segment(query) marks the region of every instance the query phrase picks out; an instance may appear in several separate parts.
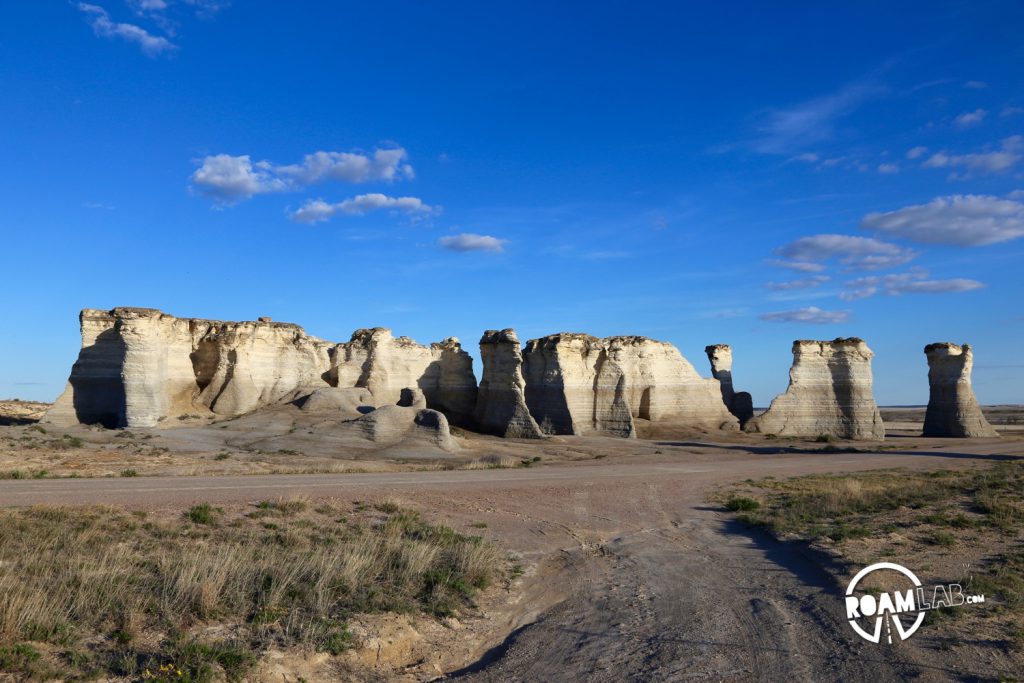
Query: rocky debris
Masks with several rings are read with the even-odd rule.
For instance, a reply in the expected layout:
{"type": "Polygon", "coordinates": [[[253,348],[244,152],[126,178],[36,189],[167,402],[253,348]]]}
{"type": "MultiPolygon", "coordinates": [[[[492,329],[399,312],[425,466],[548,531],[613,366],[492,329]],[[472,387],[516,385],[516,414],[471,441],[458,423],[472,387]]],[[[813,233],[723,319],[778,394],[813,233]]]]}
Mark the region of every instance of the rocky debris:
{"type": "Polygon", "coordinates": [[[739,421],[741,428],[753,415],[752,396],[747,392],[735,392],[732,379],[732,351],[730,346],[725,344],[717,344],[704,347],[711,364],[713,378],[719,380],[723,401],[728,409],[739,421]]]}
{"type": "Polygon", "coordinates": [[[480,341],[481,356],[483,367],[482,378],[478,389],[475,416],[477,427],[482,431],[510,438],[542,438],[543,434],[527,407],[525,396],[525,382],[522,372],[522,357],[520,343],[513,329],[485,331],[480,341]]]}
{"type": "Polygon", "coordinates": [[[525,398],[531,414],[544,433],[577,435],[603,433],[627,437],[636,436],[629,404],[625,392],[625,377],[620,367],[609,357],[603,340],[586,334],[562,333],[528,341],[523,356],[523,371],[525,382],[525,398]]]}
{"type": "Polygon", "coordinates": [[[258,322],[261,322],[268,323],[273,321],[271,317],[267,316],[262,316],[258,317],[258,322]]]}
{"type": "Polygon", "coordinates": [[[958,345],[948,342],[928,344],[924,349],[929,367],[929,381],[930,395],[924,421],[923,436],[930,437],[995,437],[999,435],[985,418],[972,389],[971,377],[973,365],[973,352],[968,344],[958,345]]]}
{"type": "Polygon", "coordinates": [[[407,407],[413,407],[422,409],[427,407],[426,399],[422,391],[418,388],[403,388],[400,392],[400,397],[396,405],[407,407]]]}
{"type": "Polygon", "coordinates": [[[373,395],[366,388],[352,387],[323,387],[315,390],[300,400],[299,407],[305,412],[339,413],[343,415],[355,415],[374,405],[373,395]]]}
{"type": "Polygon", "coordinates": [[[826,436],[848,439],[882,440],[886,431],[872,393],[871,351],[862,339],[854,338],[839,338],[832,341],[797,340],[793,345],[794,362],[790,371],[790,382],[786,392],[776,397],[767,411],[747,422],[744,431],[808,437],[826,436]]]}
{"type": "Polygon", "coordinates": [[[448,421],[442,413],[434,410],[394,405],[386,405],[344,424],[358,431],[362,437],[376,444],[387,446],[396,444],[409,440],[421,440],[449,452],[459,450],[459,446],[450,433],[448,421]]]}

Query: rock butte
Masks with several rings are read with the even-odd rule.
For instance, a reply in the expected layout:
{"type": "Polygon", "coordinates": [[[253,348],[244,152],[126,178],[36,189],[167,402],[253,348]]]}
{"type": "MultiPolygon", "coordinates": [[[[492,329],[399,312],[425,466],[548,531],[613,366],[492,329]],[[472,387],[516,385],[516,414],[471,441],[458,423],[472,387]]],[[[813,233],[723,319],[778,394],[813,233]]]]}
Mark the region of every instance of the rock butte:
{"type": "Polygon", "coordinates": [[[478,428],[485,432],[511,438],[541,438],[544,434],[529,412],[525,399],[525,382],[522,372],[522,358],[520,342],[513,329],[485,331],[480,341],[480,348],[483,371],[479,387],[475,416],[478,428]]]}
{"type": "Polygon", "coordinates": [[[702,378],[672,345],[641,337],[619,337],[599,338],[579,333],[562,333],[528,341],[524,353],[525,397],[530,413],[545,433],[582,435],[600,433],[629,437],[635,436],[634,417],[654,421],[677,421],[692,427],[735,429],[739,426],[723,405],[717,380],[702,378]]]}
{"type": "Polygon", "coordinates": [[[929,367],[928,373],[930,393],[922,435],[932,437],[995,437],[999,435],[985,418],[973,392],[971,381],[973,362],[973,352],[968,344],[958,345],[948,342],[928,344],[924,349],[929,367]]]}
{"type": "Polygon", "coordinates": [[[874,354],[860,338],[838,339],[831,341],[797,340],[793,345],[794,361],[790,371],[790,381],[786,392],[776,397],[767,411],[746,424],[745,431],[809,437],[826,436],[849,439],[882,440],[886,432],[872,393],[871,359],[874,354]]]}
{"type": "Polygon", "coordinates": [[[454,337],[426,348],[405,337],[393,338],[388,329],[356,330],[349,342],[338,344],[307,335],[300,326],[269,321],[229,322],[174,317],[151,308],[116,308],[110,311],[84,309],[80,315],[82,346],[65,391],[46,415],[54,423],[99,423],[109,427],[150,427],[168,419],[189,415],[232,417],[242,415],[266,406],[286,402],[327,387],[362,387],[370,393],[373,406],[396,404],[405,388],[420,389],[430,409],[446,412],[456,424],[471,418],[477,387],[470,358],[454,337]]]}
{"type": "MultiPolygon", "coordinates": [[[[871,351],[860,338],[794,342],[789,386],[762,415],[753,418],[750,395],[732,388],[732,349],[723,343],[706,347],[714,378],[702,378],[673,345],[638,336],[595,337],[577,333],[560,333],[528,341],[524,351],[514,330],[486,330],[480,341],[483,374],[478,387],[471,358],[454,336],[426,347],[381,327],[356,330],[348,342],[334,343],[308,335],[300,326],[263,319],[241,322],[178,318],[153,309],[123,307],[105,311],[85,308],[80,315],[82,347],[64,392],[44,417],[57,424],[98,423],[108,427],[150,427],[185,416],[236,417],[267,407],[291,403],[305,411],[328,413],[349,420],[345,427],[378,444],[409,438],[425,440],[448,451],[458,447],[448,431],[448,422],[505,437],[541,438],[548,434],[635,436],[637,419],[705,429],[724,429],[812,437],[823,435],[852,439],[884,439],[884,427],[872,394],[871,351]]],[[[931,394],[924,429],[925,436],[997,436],[982,414],[971,388],[971,347],[943,343],[926,346],[931,394]]]]}
{"type": "Polygon", "coordinates": [[[730,346],[725,344],[717,344],[704,347],[711,365],[712,376],[720,382],[722,400],[728,409],[739,421],[741,427],[753,417],[753,404],[751,395],[747,392],[734,392],[732,376],[732,351],[730,346]]]}

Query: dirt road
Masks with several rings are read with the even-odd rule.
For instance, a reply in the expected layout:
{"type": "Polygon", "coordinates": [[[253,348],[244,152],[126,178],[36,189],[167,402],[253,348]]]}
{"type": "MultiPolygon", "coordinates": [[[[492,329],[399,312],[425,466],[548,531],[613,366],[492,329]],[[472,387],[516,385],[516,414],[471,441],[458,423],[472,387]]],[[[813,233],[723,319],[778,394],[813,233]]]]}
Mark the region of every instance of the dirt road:
{"type": "MultiPolygon", "coordinates": [[[[952,680],[997,678],[1017,673],[939,646],[932,639],[942,624],[932,625],[899,646],[871,645],[856,638],[843,619],[841,590],[820,560],[793,544],[781,543],[739,527],[706,500],[715,485],[747,478],[896,467],[923,468],[967,467],[1024,455],[1024,445],[1013,443],[973,453],[934,448],[882,453],[801,454],[664,442],[661,454],[611,462],[600,460],[512,469],[329,475],[0,481],[0,505],[107,503],[154,509],[198,502],[252,501],[302,495],[367,501],[391,495],[453,525],[487,525],[482,534],[521,555],[527,569],[520,602],[501,615],[513,635],[451,678],[488,681],[579,680],[605,681],[764,680],[952,680]]],[[[913,567],[913,556],[894,559],[913,567]]],[[[921,567],[922,581],[935,580],[921,567]]]]}

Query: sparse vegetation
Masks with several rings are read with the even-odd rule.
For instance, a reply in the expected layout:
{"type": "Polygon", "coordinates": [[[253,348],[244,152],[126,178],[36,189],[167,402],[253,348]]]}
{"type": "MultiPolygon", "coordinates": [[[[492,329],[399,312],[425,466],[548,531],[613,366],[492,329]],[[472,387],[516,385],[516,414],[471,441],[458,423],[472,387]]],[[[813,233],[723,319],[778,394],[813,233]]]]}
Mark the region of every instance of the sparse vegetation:
{"type": "MultiPolygon", "coordinates": [[[[1001,548],[985,557],[981,567],[972,567],[967,577],[947,577],[993,599],[988,610],[1004,609],[1008,646],[1017,647],[1010,633],[1024,630],[1024,621],[1018,608],[1024,604],[1024,552],[1019,550],[1024,522],[1024,462],[1000,462],[988,468],[923,472],[892,470],[839,475],[815,475],[783,480],[772,479],[749,480],[716,497],[744,523],[765,527],[780,537],[797,537],[814,542],[835,543],[842,549],[847,541],[896,532],[909,543],[937,549],[933,552],[955,553],[962,544],[959,536],[969,533],[971,546],[1001,548]]],[[[964,616],[959,612],[950,615],[930,614],[933,619],[964,616]]]]}
{"type": "Polygon", "coordinates": [[[332,506],[311,507],[305,500],[262,503],[255,511],[276,515],[273,525],[239,512],[198,504],[176,518],[143,516],[105,507],[72,508],[44,507],[0,511],[0,666],[23,680],[50,680],[56,673],[73,680],[110,676],[149,681],[242,681],[267,647],[301,647],[337,655],[354,645],[347,623],[354,614],[383,611],[420,612],[445,617],[470,604],[474,594],[508,572],[505,555],[480,539],[424,522],[417,513],[388,502],[366,507],[362,518],[349,522],[332,506]],[[211,622],[222,625],[220,636],[209,636],[211,622]]]}

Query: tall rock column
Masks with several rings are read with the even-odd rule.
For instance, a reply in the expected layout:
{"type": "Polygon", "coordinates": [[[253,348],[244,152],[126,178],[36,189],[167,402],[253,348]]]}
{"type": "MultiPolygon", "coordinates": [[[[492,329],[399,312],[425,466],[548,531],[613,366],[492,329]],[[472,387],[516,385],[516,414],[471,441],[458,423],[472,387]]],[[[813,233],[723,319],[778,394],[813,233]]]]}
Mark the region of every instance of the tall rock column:
{"type": "Polygon", "coordinates": [[[972,348],[967,343],[961,346],[948,342],[928,344],[924,349],[929,367],[929,381],[930,395],[924,422],[923,435],[931,437],[995,437],[999,435],[985,418],[973,392],[971,378],[973,363],[972,348]]]}
{"type": "Polygon", "coordinates": [[[776,397],[767,411],[746,423],[745,431],[809,437],[826,436],[849,439],[881,440],[886,435],[882,419],[872,394],[871,351],[863,340],[857,338],[839,339],[831,341],[797,340],[793,345],[794,362],[790,371],[790,383],[785,393],[776,397]]]}
{"type": "Polygon", "coordinates": [[[513,329],[485,331],[480,341],[481,358],[483,367],[482,378],[478,389],[475,416],[478,427],[483,431],[511,438],[542,438],[543,434],[528,410],[525,398],[525,383],[522,372],[522,357],[520,343],[513,329]]]}
{"type": "Polygon", "coordinates": [[[734,392],[731,367],[732,363],[732,353],[730,345],[720,344],[705,346],[705,351],[711,364],[713,377],[719,380],[723,401],[731,413],[736,416],[742,426],[753,417],[752,396],[747,392],[734,392]]]}

